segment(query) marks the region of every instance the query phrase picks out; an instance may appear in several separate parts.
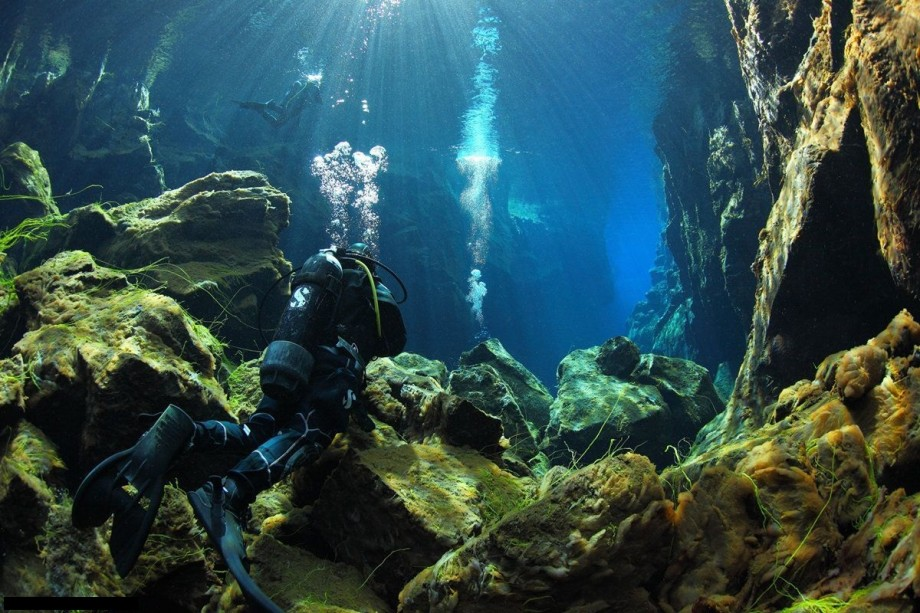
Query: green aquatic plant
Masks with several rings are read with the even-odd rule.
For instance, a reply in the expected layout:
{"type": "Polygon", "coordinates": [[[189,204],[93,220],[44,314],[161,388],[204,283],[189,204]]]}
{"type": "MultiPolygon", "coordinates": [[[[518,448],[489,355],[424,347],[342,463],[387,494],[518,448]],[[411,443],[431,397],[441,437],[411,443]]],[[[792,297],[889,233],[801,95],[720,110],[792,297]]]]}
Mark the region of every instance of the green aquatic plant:
{"type": "Polygon", "coordinates": [[[688,490],[693,486],[692,480],[685,470],[684,465],[686,461],[692,454],[692,444],[686,439],[682,439],[675,445],[666,445],[665,452],[671,452],[674,457],[674,469],[679,472],[684,481],[688,490]],[[688,448],[686,452],[680,451],[680,446],[686,442],[688,448]]]}
{"type": "Polygon", "coordinates": [[[411,548],[407,547],[396,549],[390,551],[377,566],[375,566],[365,578],[358,588],[358,590],[363,589],[372,578],[375,573],[385,564],[390,557],[398,553],[406,551],[411,551],[411,548]]]}
{"type": "MultiPolygon", "coordinates": [[[[53,214],[40,217],[28,217],[14,227],[0,232],[0,313],[4,312],[12,305],[15,294],[14,273],[7,267],[3,265],[7,253],[14,247],[47,239],[52,230],[59,227],[68,227],[62,216],[53,214]]],[[[24,198],[22,196],[0,195],[0,201],[24,198]]],[[[40,200],[38,197],[26,196],[25,198],[40,200]]]]}
{"type": "Polygon", "coordinates": [[[783,579],[782,581],[786,584],[789,589],[779,591],[794,601],[792,605],[782,610],[782,613],[833,613],[837,611],[841,611],[849,607],[848,602],[835,595],[829,595],[818,598],[810,598],[803,595],[799,589],[791,583],[783,579]]]}
{"type": "MultiPolygon", "coordinates": [[[[181,297],[196,294],[203,295],[216,306],[216,314],[208,321],[201,321],[193,317],[193,320],[208,328],[210,334],[218,336],[222,327],[231,319],[239,326],[254,331],[258,329],[256,325],[242,319],[234,313],[232,305],[242,291],[247,290],[246,286],[242,285],[229,294],[224,291],[219,283],[210,278],[200,277],[214,276],[220,279],[232,279],[237,273],[231,267],[210,266],[200,270],[188,270],[192,268],[202,268],[197,264],[173,264],[166,258],[161,258],[147,265],[135,268],[121,269],[105,262],[101,263],[128,276],[133,282],[152,291],[161,291],[167,288],[172,295],[181,297]]],[[[228,345],[222,344],[222,349],[230,349],[228,345]]],[[[243,352],[242,347],[235,350],[243,352]]]]}
{"type": "Polygon", "coordinates": [[[740,475],[748,480],[752,487],[756,505],[764,519],[763,526],[766,528],[769,524],[778,526],[780,525],[779,521],[770,511],[766,506],[761,497],[759,487],[754,479],[746,473],[740,473],[740,475]]]}
{"type": "MultiPolygon", "coordinates": [[[[10,249],[17,245],[46,239],[52,230],[58,227],[68,227],[63,216],[51,214],[40,217],[28,217],[14,227],[0,232],[0,252],[6,253],[10,249]]],[[[17,196],[0,195],[0,200],[27,199],[42,200],[34,196],[17,196]]]]}
{"type": "Polygon", "coordinates": [[[509,514],[516,512],[528,507],[536,501],[536,493],[531,489],[521,487],[515,479],[509,474],[490,466],[485,466],[475,472],[477,488],[480,498],[480,507],[484,526],[493,525],[509,514]]]}

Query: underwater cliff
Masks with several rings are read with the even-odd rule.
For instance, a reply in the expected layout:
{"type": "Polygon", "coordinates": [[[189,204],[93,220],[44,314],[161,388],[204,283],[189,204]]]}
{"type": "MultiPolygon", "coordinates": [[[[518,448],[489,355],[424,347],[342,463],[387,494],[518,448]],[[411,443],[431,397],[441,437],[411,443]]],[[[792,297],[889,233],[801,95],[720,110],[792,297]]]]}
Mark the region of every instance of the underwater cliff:
{"type": "MultiPolygon", "coordinates": [[[[613,333],[569,348],[550,387],[498,336],[471,341],[478,329],[465,301],[467,269],[451,260],[466,249],[459,212],[441,219],[431,203],[462,198],[425,171],[388,174],[380,189],[425,192],[416,207],[380,209],[382,228],[406,239],[401,250],[388,245],[396,270],[426,268],[409,287],[427,330],[444,331],[451,361],[412,351],[370,363],[364,397],[376,427],[371,433],[352,426],[321,457],[257,498],[245,532],[254,580],[281,608],[292,611],[643,611],[686,612],[785,611],[915,611],[920,589],[920,276],[917,241],[920,198],[920,5],[907,0],[691,0],[677,15],[667,41],[669,76],[653,125],[663,172],[665,220],[651,291],[633,313],[628,335],[613,333]],[[441,251],[422,249],[418,236],[431,232],[441,251]]],[[[99,460],[134,443],[157,413],[173,402],[197,419],[243,419],[259,402],[258,353],[287,296],[286,278],[303,246],[320,241],[329,207],[284,165],[306,166],[283,139],[265,153],[247,145],[208,158],[203,144],[217,139],[204,115],[183,125],[200,139],[189,152],[170,147],[141,91],[98,73],[71,71],[65,47],[51,35],[35,58],[26,51],[34,12],[15,2],[20,23],[0,72],[0,340],[0,594],[6,597],[133,596],[143,609],[245,611],[249,606],[194,516],[183,492],[231,465],[233,458],[190,455],[173,468],[159,515],[135,570],[121,578],[106,547],[112,525],[78,530],[69,521],[74,489],[99,460]],[[116,201],[76,203],[53,195],[59,177],[69,187],[108,164],[116,201]],[[106,110],[105,123],[81,124],[93,108],[106,110]],[[183,182],[167,190],[162,171],[183,182]],[[270,167],[251,168],[262,152],[270,167]]],[[[524,222],[506,217],[494,231],[516,248],[493,251],[486,274],[501,279],[542,256],[517,233],[524,222]]],[[[162,35],[143,43],[146,83],[168,70],[181,39],[162,35]]],[[[166,2],[160,32],[181,32],[204,7],[192,2],[184,13],[166,2]]],[[[74,42],[73,55],[98,49],[99,40],[74,42]]],[[[100,28],[122,28],[114,13],[100,16],[100,28]]],[[[505,316],[527,319],[526,305],[513,303],[505,316]]],[[[535,278],[564,276],[555,262],[535,278]]],[[[121,41],[99,55],[116,62],[121,41]]]]}

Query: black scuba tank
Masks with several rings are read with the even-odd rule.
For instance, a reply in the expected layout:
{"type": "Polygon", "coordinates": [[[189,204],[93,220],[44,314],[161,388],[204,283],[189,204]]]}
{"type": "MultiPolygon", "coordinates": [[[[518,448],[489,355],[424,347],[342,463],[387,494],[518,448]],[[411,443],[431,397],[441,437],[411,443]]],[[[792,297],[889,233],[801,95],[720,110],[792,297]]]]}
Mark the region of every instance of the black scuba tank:
{"type": "Polygon", "coordinates": [[[294,279],[291,296],[281,317],[273,340],[265,350],[260,368],[260,382],[263,393],[279,401],[286,402],[296,399],[307,385],[314,362],[312,352],[317,345],[327,342],[334,331],[333,322],[342,286],[343,271],[340,262],[329,252],[323,251],[309,258],[294,279]]]}

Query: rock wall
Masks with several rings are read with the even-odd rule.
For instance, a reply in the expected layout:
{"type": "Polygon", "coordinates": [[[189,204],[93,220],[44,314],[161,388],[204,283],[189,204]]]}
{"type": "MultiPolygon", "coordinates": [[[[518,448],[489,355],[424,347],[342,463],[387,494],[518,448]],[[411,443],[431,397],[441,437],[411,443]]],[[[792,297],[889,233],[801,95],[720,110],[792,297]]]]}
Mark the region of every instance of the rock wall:
{"type": "Polygon", "coordinates": [[[667,219],[659,261],[653,273],[654,288],[633,314],[629,335],[646,351],[691,359],[708,367],[714,374],[724,362],[735,372],[740,363],[753,306],[754,277],[749,270],[757,248],[757,235],[766,217],[771,198],[762,174],[762,154],[755,116],[739,73],[737,54],[725,24],[724,9],[716,2],[695,0],[683,7],[671,41],[672,63],[661,108],[653,127],[662,164],[667,208],[667,219]]]}
{"type": "Polygon", "coordinates": [[[884,2],[872,0],[774,3],[761,1],[729,0],[727,4],[748,91],[760,124],[768,176],[775,201],[762,233],[754,269],[758,277],[752,330],[728,419],[730,431],[749,416],[757,426],[766,418],[758,411],[823,355],[861,342],[902,308],[916,310],[918,291],[916,209],[920,187],[920,114],[916,99],[920,78],[920,8],[915,2],[884,2]]]}
{"type": "Polygon", "coordinates": [[[674,73],[656,128],[666,187],[668,221],[653,290],[634,314],[630,334],[642,347],[691,358],[709,368],[738,373],[727,420],[732,433],[750,416],[752,427],[765,423],[761,409],[825,355],[863,341],[903,308],[917,311],[918,282],[916,261],[920,115],[916,93],[920,76],[918,9],[916,3],[844,0],[777,2],[766,0],[728,0],[723,4],[696,1],[686,7],[673,39],[674,73]]]}

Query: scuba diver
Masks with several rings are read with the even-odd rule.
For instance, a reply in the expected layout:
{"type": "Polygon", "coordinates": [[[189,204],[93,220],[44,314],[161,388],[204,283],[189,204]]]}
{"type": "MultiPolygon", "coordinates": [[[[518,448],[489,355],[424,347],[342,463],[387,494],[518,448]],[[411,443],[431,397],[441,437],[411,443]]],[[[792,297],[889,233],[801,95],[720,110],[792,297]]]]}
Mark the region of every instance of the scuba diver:
{"type": "Polygon", "coordinates": [[[338,433],[346,431],[349,415],[367,432],[375,427],[358,397],[363,388],[365,364],[376,356],[394,356],[403,350],[407,337],[398,303],[376,274],[377,265],[391,273],[406,293],[403,284],[391,270],[372,257],[366,244],[356,243],[347,248],[324,249],[309,258],[293,278],[290,297],[271,342],[264,351],[260,367],[260,384],[263,395],[256,411],[243,423],[213,420],[197,421],[171,403],[134,447],[112,455],[87,474],[74,497],[71,522],[78,528],[98,526],[114,515],[109,545],[118,573],[125,577],[135,564],[149,532],[162,497],[166,473],[175,461],[191,451],[225,450],[238,452],[243,457],[225,476],[212,476],[201,487],[186,493],[194,511],[250,603],[259,610],[280,611],[249,577],[242,529],[249,507],[259,493],[282,479],[298,466],[316,459],[338,433]]]}
{"type": "Polygon", "coordinates": [[[319,80],[307,78],[296,80],[290,87],[281,104],[276,103],[273,99],[265,103],[249,101],[235,101],[241,108],[253,110],[257,112],[272,126],[276,128],[281,126],[300,114],[308,102],[317,105],[321,103],[319,88],[319,80]]]}

